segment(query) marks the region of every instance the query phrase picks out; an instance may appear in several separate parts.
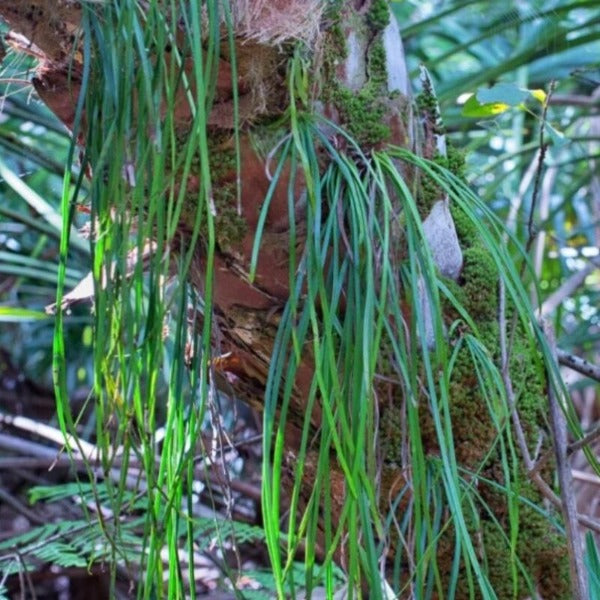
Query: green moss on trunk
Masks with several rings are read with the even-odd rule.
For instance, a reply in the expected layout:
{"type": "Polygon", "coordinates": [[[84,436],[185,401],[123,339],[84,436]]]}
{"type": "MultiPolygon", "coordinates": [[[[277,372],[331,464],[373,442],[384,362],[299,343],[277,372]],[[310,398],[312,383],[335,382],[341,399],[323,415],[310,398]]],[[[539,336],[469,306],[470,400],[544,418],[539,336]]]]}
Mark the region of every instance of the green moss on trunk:
{"type": "MultiPolygon", "coordinates": [[[[539,492],[531,483],[523,468],[519,466],[517,480],[513,485],[524,501],[519,502],[516,553],[512,556],[508,539],[510,527],[506,493],[486,483],[486,479],[502,486],[507,484],[497,439],[499,434],[492,418],[493,407],[488,406],[477,377],[470,352],[463,346],[459,352],[451,379],[450,410],[458,461],[467,469],[480,472],[482,476],[478,487],[483,504],[480,510],[481,522],[473,528],[473,535],[482,540],[485,550],[487,574],[499,599],[522,598],[529,595],[527,583],[521,571],[513,582],[514,560],[520,562],[544,597],[566,600],[572,596],[565,540],[552,526],[550,521],[530,506],[540,506],[543,502],[539,492]]],[[[452,211],[464,256],[464,265],[459,282],[448,282],[451,291],[467,310],[478,326],[481,341],[488,350],[496,364],[500,366],[500,349],[498,315],[498,284],[500,276],[493,258],[478,238],[474,224],[455,206],[452,211]]],[[[531,453],[537,445],[546,426],[544,399],[546,395],[546,376],[538,349],[532,346],[519,323],[512,344],[509,367],[520,419],[531,453]]],[[[460,317],[450,303],[446,301],[444,311],[449,322],[460,317]]],[[[457,598],[469,598],[468,591],[464,581],[459,587],[457,598]]],[[[523,463],[515,436],[511,434],[519,465],[523,463]]],[[[512,427],[507,407],[503,407],[505,427],[512,427]]],[[[509,324],[515,309],[508,302],[506,319],[509,324]]],[[[553,465],[549,460],[544,474],[548,479],[552,477],[553,465]]],[[[541,451],[551,452],[551,444],[546,440],[541,451]]],[[[424,413],[425,428],[431,419],[428,413],[424,413]]]]}
{"type": "MultiPolygon", "coordinates": [[[[331,111],[336,113],[338,122],[352,137],[359,145],[365,148],[372,147],[390,140],[391,132],[387,116],[388,102],[391,96],[387,90],[386,57],[382,39],[382,30],[389,24],[390,15],[387,0],[375,0],[367,13],[366,18],[351,9],[347,9],[343,19],[340,12],[330,11],[333,22],[324,37],[323,72],[314,74],[321,77],[321,98],[331,111]],[[348,48],[344,28],[350,22],[353,35],[366,44],[366,64],[365,83],[358,89],[351,89],[340,81],[340,67],[348,57],[348,48]]],[[[317,71],[321,71],[320,64],[317,71]]]]}

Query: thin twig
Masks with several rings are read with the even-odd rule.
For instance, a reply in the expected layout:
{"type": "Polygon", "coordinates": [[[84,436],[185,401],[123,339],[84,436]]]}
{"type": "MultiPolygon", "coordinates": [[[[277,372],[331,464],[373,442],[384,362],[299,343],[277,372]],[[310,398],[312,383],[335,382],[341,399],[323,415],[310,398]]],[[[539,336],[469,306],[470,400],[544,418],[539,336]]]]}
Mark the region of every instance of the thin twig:
{"type": "Polygon", "coordinates": [[[30,80],[17,78],[0,78],[0,84],[7,84],[20,85],[28,87],[28,86],[32,86],[32,82],[30,80]]]}
{"type": "Polygon", "coordinates": [[[501,373],[507,395],[508,402],[511,415],[518,444],[525,463],[525,468],[528,473],[533,471],[535,465],[532,461],[516,408],[515,396],[509,371],[509,354],[506,337],[506,300],[505,287],[502,278],[499,285],[499,338],[501,357],[501,373]]]}
{"type": "Polygon", "coordinates": [[[592,96],[571,94],[566,94],[560,95],[556,94],[549,100],[549,104],[556,105],[576,106],[583,107],[595,107],[600,108],[600,98],[592,96]]]}
{"type": "MultiPolygon", "coordinates": [[[[44,459],[50,461],[49,470],[53,468],[55,461],[62,457],[66,458],[71,461],[73,467],[79,470],[83,469],[91,474],[95,474],[99,477],[104,477],[107,475],[102,468],[91,466],[90,459],[78,453],[67,456],[59,451],[35,442],[17,437],[4,433],[0,433],[0,448],[15,453],[23,455],[29,458],[44,459]]],[[[130,468],[130,473],[126,478],[126,484],[129,489],[138,489],[144,482],[139,482],[137,477],[133,476],[130,468]]],[[[116,482],[121,481],[121,474],[119,470],[115,468],[111,468],[108,475],[116,482]]]]}
{"type": "MultiPolygon", "coordinates": [[[[558,477],[562,501],[562,510],[564,518],[574,598],[584,600],[588,598],[587,580],[577,519],[576,501],[573,488],[573,481],[570,464],[567,455],[567,427],[563,411],[550,380],[548,389],[550,421],[553,437],[558,477]]],[[[556,360],[556,346],[553,328],[549,322],[545,321],[542,326],[554,359],[556,360]]],[[[547,377],[550,379],[550,372],[547,377]]]]}
{"type": "Polygon", "coordinates": [[[593,430],[588,433],[581,439],[576,441],[569,445],[568,449],[568,453],[571,454],[581,449],[599,437],[600,437],[600,425],[593,430]]]}
{"type": "MultiPolygon", "coordinates": [[[[537,150],[524,173],[518,188],[517,193],[513,200],[512,199],[508,216],[506,220],[506,228],[511,231],[516,232],[516,227],[517,217],[522,205],[527,192],[535,174],[539,150],[537,150]]],[[[509,239],[508,233],[503,234],[507,243],[509,239]]]]}
{"type": "MultiPolygon", "coordinates": [[[[538,465],[533,462],[526,441],[524,432],[516,406],[516,402],[509,370],[509,359],[506,336],[505,291],[503,281],[500,279],[499,294],[499,340],[501,359],[501,374],[505,389],[515,435],[519,449],[521,453],[527,475],[536,486],[542,495],[546,498],[558,509],[562,509],[562,501],[553,491],[540,474],[538,465]]],[[[586,515],[576,514],[575,516],[578,522],[593,531],[600,534],[600,522],[586,515]]]]}
{"type": "MultiPolygon", "coordinates": [[[[545,223],[549,217],[552,194],[552,190],[556,181],[559,171],[558,167],[550,166],[546,171],[542,179],[538,215],[539,222],[545,223]]],[[[547,244],[548,232],[542,227],[536,238],[532,261],[536,280],[540,280],[544,259],[545,249],[547,244]]],[[[536,286],[532,284],[532,298],[536,298],[536,304],[539,303],[536,286]]]]}
{"type": "Polygon", "coordinates": [[[541,317],[551,314],[557,307],[561,305],[564,299],[572,295],[584,282],[587,276],[597,267],[592,263],[588,263],[584,268],[572,274],[562,283],[560,287],[547,297],[538,309],[541,317]]]}
{"type": "Polygon", "coordinates": [[[549,90],[543,105],[539,136],[539,151],[533,190],[527,228],[528,237],[525,249],[528,254],[536,235],[533,224],[535,214],[535,210],[538,202],[540,191],[540,185],[544,162],[548,146],[545,137],[545,130],[549,101],[556,85],[555,79],[549,83],[549,90]]]}
{"type": "Polygon", "coordinates": [[[70,469],[73,465],[73,461],[67,456],[59,456],[53,459],[52,458],[34,457],[20,457],[0,458],[0,471],[13,471],[36,470],[49,470],[50,467],[57,468],[63,468],[70,469]]]}
{"type": "Polygon", "coordinates": [[[81,454],[90,460],[94,460],[100,456],[98,448],[94,445],[82,440],[77,440],[69,434],[64,434],[61,430],[25,417],[0,412],[0,424],[8,425],[20,430],[29,432],[64,447],[65,444],[72,444],[72,451],[81,454]]]}
{"type": "MultiPolygon", "coordinates": [[[[534,218],[540,192],[540,185],[548,143],[545,141],[545,130],[547,115],[548,105],[556,84],[555,80],[552,80],[549,85],[549,89],[544,102],[542,111],[539,136],[539,147],[535,172],[531,202],[527,225],[527,238],[525,246],[525,256],[529,255],[531,248],[536,236],[534,229],[534,218]]],[[[507,363],[509,361],[516,333],[518,318],[518,311],[514,311],[511,323],[508,345],[506,350],[507,354],[507,363]]],[[[522,279],[525,273],[527,262],[524,257],[519,273],[520,279],[522,279]]]]}
{"type": "Polygon", "coordinates": [[[0,501],[9,505],[16,511],[25,517],[29,521],[38,525],[46,524],[46,520],[42,518],[37,514],[31,510],[15,497],[6,490],[0,487],[0,501]]]}
{"type": "Polygon", "coordinates": [[[557,357],[559,364],[560,364],[578,372],[590,378],[600,382],[600,367],[596,366],[585,359],[557,348],[557,357]]]}
{"type": "Polygon", "coordinates": [[[600,477],[594,474],[579,470],[572,470],[573,479],[598,486],[600,486],[600,477]]]}

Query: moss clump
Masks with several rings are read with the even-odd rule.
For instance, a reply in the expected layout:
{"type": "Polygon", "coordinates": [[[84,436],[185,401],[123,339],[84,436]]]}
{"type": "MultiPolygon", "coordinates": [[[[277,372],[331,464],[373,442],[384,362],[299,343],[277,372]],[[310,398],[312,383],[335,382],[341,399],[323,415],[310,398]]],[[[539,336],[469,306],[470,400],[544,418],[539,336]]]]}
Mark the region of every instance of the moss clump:
{"type": "MultiPolygon", "coordinates": [[[[441,199],[446,195],[444,191],[432,178],[427,175],[423,174],[420,183],[419,193],[417,197],[417,207],[422,218],[426,218],[430,210],[434,203],[441,199]]],[[[447,143],[446,156],[441,155],[436,149],[431,160],[443,168],[449,171],[459,178],[464,180],[465,174],[465,158],[464,153],[453,147],[451,143],[447,143]]],[[[473,239],[474,235],[470,237],[473,239]]]]}
{"type": "MultiPolygon", "coordinates": [[[[536,592],[540,592],[540,597],[556,600],[567,600],[573,597],[570,587],[568,563],[565,559],[560,538],[557,534],[549,530],[547,520],[532,508],[525,506],[519,511],[518,520],[519,533],[515,550],[518,563],[515,562],[506,533],[509,525],[505,517],[495,522],[483,516],[477,519],[467,511],[465,521],[473,539],[478,539],[481,545],[486,551],[482,566],[498,599],[505,600],[513,600],[519,598],[538,597],[536,592]],[[529,578],[524,575],[523,571],[528,574],[529,578]]],[[[438,555],[442,557],[444,570],[450,571],[454,554],[454,538],[448,533],[441,536],[438,546],[438,555]]],[[[469,600],[473,598],[469,585],[465,566],[461,565],[459,569],[456,592],[454,597],[458,600],[469,600]]],[[[481,598],[481,594],[476,591],[474,598],[481,598]]]]}
{"type": "MultiPolygon", "coordinates": [[[[423,150],[424,157],[433,161],[441,167],[450,171],[457,177],[463,179],[465,175],[465,160],[464,153],[452,146],[450,142],[446,141],[446,155],[441,155],[438,150],[436,137],[446,133],[441,119],[437,100],[430,85],[429,80],[425,79],[423,83],[425,89],[416,97],[416,105],[424,125],[425,135],[425,144],[423,150]]],[[[419,213],[423,219],[428,215],[432,205],[446,195],[443,190],[430,176],[424,175],[421,180],[417,203],[419,213]]]]}
{"type": "Polygon", "coordinates": [[[441,135],[445,134],[445,128],[442,122],[437,99],[429,82],[426,78],[423,83],[424,85],[423,91],[416,96],[415,103],[428,131],[436,135],[441,135]]]}
{"type": "MultiPolygon", "coordinates": [[[[208,153],[209,157],[212,188],[212,197],[216,213],[215,220],[215,229],[217,242],[221,250],[227,251],[242,240],[247,231],[247,224],[244,218],[238,213],[237,198],[237,189],[235,181],[236,167],[235,152],[230,134],[214,134],[209,137],[208,153]]],[[[195,221],[198,196],[197,185],[192,185],[186,196],[186,202],[183,208],[180,221],[184,228],[195,221]]],[[[191,173],[196,177],[200,172],[200,153],[196,150],[191,163],[191,173]]],[[[201,230],[202,235],[206,234],[205,226],[201,230]]]]}
{"type": "Polygon", "coordinates": [[[220,248],[225,251],[242,240],[247,231],[247,224],[244,218],[238,213],[237,198],[237,189],[235,181],[236,162],[234,149],[230,141],[216,140],[210,143],[209,152],[211,163],[211,172],[213,197],[214,205],[216,210],[215,225],[216,238],[220,248]]]}
{"type": "MultiPolygon", "coordinates": [[[[506,494],[502,489],[484,484],[485,480],[495,481],[500,487],[507,485],[500,444],[493,445],[501,434],[494,423],[488,402],[477,378],[472,356],[467,347],[461,347],[457,354],[450,382],[450,412],[457,458],[460,464],[481,473],[483,482],[479,487],[479,494],[484,507],[480,511],[480,523],[468,523],[473,537],[479,539],[485,551],[484,569],[498,599],[525,598],[537,589],[543,597],[565,600],[572,596],[564,540],[553,528],[549,520],[522,501],[519,505],[516,556],[523,567],[514,574],[513,564],[515,556],[511,551],[507,536],[511,527],[506,494]],[[529,583],[521,571],[530,574],[529,583]]],[[[463,251],[464,265],[459,282],[445,282],[452,293],[477,324],[480,342],[489,352],[493,361],[499,366],[498,283],[500,274],[491,254],[481,242],[476,226],[458,205],[451,204],[451,211],[463,251]]],[[[540,430],[544,427],[543,399],[545,395],[546,376],[539,354],[520,325],[516,329],[511,349],[509,368],[520,418],[530,450],[538,443],[540,430]]],[[[518,484],[519,496],[538,506],[543,502],[539,492],[527,475],[519,465],[518,484]]],[[[446,167],[459,177],[464,177],[464,156],[449,148],[446,167]]],[[[461,567],[456,598],[470,598],[465,568],[461,567]]],[[[460,318],[458,311],[446,299],[443,306],[447,322],[460,318]]],[[[550,460],[541,473],[546,481],[551,481],[553,467],[550,460]]],[[[505,318],[510,322],[516,308],[508,301],[505,318]]],[[[518,443],[514,438],[512,443],[519,457],[518,443]]],[[[424,422],[432,418],[425,415],[424,422]]]]}
{"type": "Polygon", "coordinates": [[[439,108],[437,99],[431,88],[425,87],[423,91],[416,96],[415,101],[418,110],[422,115],[427,117],[436,127],[435,133],[439,135],[446,133],[442,123],[439,112],[439,108]]]}
{"type": "MultiPolygon", "coordinates": [[[[485,551],[483,568],[497,597],[504,600],[528,597],[534,589],[538,589],[543,597],[565,600],[571,597],[568,563],[564,547],[564,540],[552,527],[545,516],[530,506],[540,505],[542,499],[538,490],[529,482],[527,474],[519,467],[518,495],[532,504],[519,503],[517,545],[513,556],[508,539],[510,525],[506,494],[501,488],[486,485],[485,480],[495,481],[500,486],[507,486],[499,444],[489,453],[499,433],[489,413],[493,408],[488,406],[476,376],[472,358],[467,348],[463,346],[458,352],[450,383],[450,411],[457,458],[461,465],[482,474],[479,493],[483,506],[479,521],[467,518],[467,524],[473,539],[479,539],[485,551]],[[523,568],[513,575],[515,555],[523,568]],[[522,570],[530,575],[530,582],[524,577],[522,570]]],[[[531,445],[538,437],[538,431],[544,419],[539,405],[544,389],[544,374],[531,359],[532,349],[527,346],[523,334],[517,330],[511,363],[511,375],[518,400],[520,418],[531,445]]],[[[497,322],[490,321],[480,324],[480,342],[492,352],[492,358],[498,361],[498,346],[499,330],[497,322]]],[[[466,577],[460,574],[456,598],[466,599],[471,597],[466,577]]],[[[551,476],[552,467],[548,464],[547,471],[542,473],[546,479],[551,476]]],[[[449,573],[452,565],[443,562],[442,570],[449,573]]]]}
{"type": "MultiPolygon", "coordinates": [[[[530,441],[529,448],[532,453],[539,438],[538,432],[545,421],[545,410],[539,399],[546,397],[546,386],[544,369],[538,350],[530,345],[522,334],[520,326],[517,330],[521,335],[515,335],[511,351],[510,364],[511,377],[515,394],[520,420],[526,435],[530,441]]],[[[551,445],[547,450],[552,451],[551,445]]],[[[552,467],[551,462],[548,467],[552,467]]]]}
{"type": "Polygon", "coordinates": [[[382,425],[381,446],[381,454],[383,462],[396,464],[401,462],[403,422],[403,417],[401,408],[395,405],[386,408],[385,413],[385,420],[382,425]]]}
{"type": "Polygon", "coordinates": [[[218,135],[216,133],[208,137],[208,152],[210,163],[211,177],[214,182],[218,182],[224,177],[231,177],[236,167],[235,151],[233,141],[229,134],[222,134],[218,135]]]}
{"type": "MultiPolygon", "coordinates": [[[[444,277],[440,277],[443,283],[458,304],[462,306],[466,306],[466,296],[463,287],[456,281],[450,278],[444,277]]],[[[442,294],[441,296],[442,310],[446,323],[450,324],[454,321],[461,318],[460,314],[457,310],[453,303],[449,298],[442,294]]]]}
{"type": "Polygon", "coordinates": [[[489,252],[480,244],[475,244],[463,251],[463,269],[461,275],[464,281],[463,289],[466,296],[466,307],[473,318],[479,323],[489,321],[494,321],[497,315],[498,299],[498,286],[499,274],[495,263],[489,252]]]}
{"type": "Polygon", "coordinates": [[[369,49],[368,58],[369,85],[373,88],[373,92],[387,92],[387,80],[386,53],[384,45],[380,38],[376,38],[372,43],[369,49]]]}
{"type": "Polygon", "coordinates": [[[335,21],[333,25],[329,28],[327,38],[327,45],[326,47],[329,54],[329,59],[333,60],[333,62],[345,59],[347,55],[346,39],[342,28],[339,21],[335,21]]]}
{"type": "Polygon", "coordinates": [[[367,22],[370,28],[375,31],[381,31],[390,23],[390,14],[387,0],[373,0],[367,14],[367,22]]]}
{"type": "MultiPolygon", "coordinates": [[[[444,197],[444,191],[429,175],[423,174],[420,180],[419,191],[417,198],[417,208],[422,219],[425,219],[428,215],[432,207],[436,202],[444,197]]],[[[433,158],[434,161],[441,166],[447,167],[447,158],[436,152],[433,158]]]]}
{"type": "Polygon", "coordinates": [[[456,203],[452,202],[450,204],[450,210],[461,247],[463,248],[468,247],[478,238],[478,233],[476,225],[474,223],[456,203]]]}
{"type": "Polygon", "coordinates": [[[374,145],[389,138],[390,134],[389,128],[383,121],[385,113],[384,108],[368,88],[364,88],[357,93],[340,86],[333,96],[335,104],[340,115],[340,120],[344,127],[359,145],[374,145]]]}
{"type": "Polygon", "coordinates": [[[358,93],[339,87],[337,98],[337,107],[343,117],[347,129],[361,145],[375,145],[389,139],[391,132],[385,121],[386,114],[388,107],[386,102],[388,98],[387,85],[386,57],[385,49],[380,38],[375,38],[370,45],[367,58],[368,81],[358,93]]]}
{"type": "Polygon", "coordinates": [[[464,180],[466,176],[466,165],[465,152],[453,146],[452,143],[447,143],[447,158],[446,156],[448,170],[458,177],[459,179],[464,180]]]}
{"type": "MultiPolygon", "coordinates": [[[[523,504],[519,511],[519,536],[517,540],[516,555],[530,577],[529,583],[524,577],[521,570],[516,568],[516,582],[511,571],[512,558],[509,545],[505,534],[499,530],[498,525],[490,521],[483,521],[481,531],[484,544],[486,548],[486,569],[498,598],[520,598],[534,595],[536,588],[543,598],[550,598],[557,600],[568,600],[572,597],[569,568],[565,556],[563,543],[559,535],[550,529],[547,519],[529,506],[523,504]]],[[[522,489],[521,494],[535,502],[540,501],[534,489],[522,489]]],[[[499,522],[506,531],[508,527],[508,517],[499,522]]]]}
{"type": "Polygon", "coordinates": [[[379,31],[389,23],[389,10],[386,0],[374,0],[366,17],[352,13],[355,23],[354,32],[365,44],[367,51],[366,62],[367,80],[360,89],[350,89],[340,82],[339,68],[348,55],[345,33],[338,16],[332,15],[333,23],[329,28],[324,39],[322,82],[321,90],[322,100],[336,111],[338,122],[360,146],[374,146],[388,140],[391,134],[390,127],[386,124],[390,95],[387,89],[386,52],[379,31]]]}
{"type": "MultiPolygon", "coordinates": [[[[495,426],[489,412],[486,400],[482,393],[470,350],[464,344],[457,353],[450,381],[450,396],[452,400],[450,407],[450,412],[457,456],[461,464],[471,469],[477,469],[487,455],[497,433],[495,426]]],[[[481,336],[480,341],[488,348],[497,341],[497,325],[493,323],[481,324],[480,332],[481,336]]]]}
{"type": "Polygon", "coordinates": [[[541,597],[559,600],[568,600],[572,598],[572,593],[569,567],[565,547],[564,538],[550,528],[548,521],[536,511],[527,506],[521,509],[520,519],[521,533],[517,552],[535,578],[535,582],[540,592],[541,597]]]}
{"type": "Polygon", "coordinates": [[[226,251],[233,245],[240,242],[247,232],[247,224],[245,219],[237,213],[237,196],[235,183],[231,182],[216,186],[213,193],[213,197],[216,211],[215,224],[216,239],[221,250],[226,251]]]}
{"type": "MultiPolygon", "coordinates": [[[[387,93],[386,54],[381,40],[375,39],[370,45],[367,58],[368,80],[360,90],[356,91],[347,88],[339,82],[334,71],[329,78],[329,89],[324,90],[326,99],[334,105],[338,112],[340,123],[356,141],[360,146],[372,146],[387,140],[391,134],[389,126],[385,123],[387,93]]],[[[337,47],[339,40],[334,39],[335,51],[340,51],[337,47]]]]}

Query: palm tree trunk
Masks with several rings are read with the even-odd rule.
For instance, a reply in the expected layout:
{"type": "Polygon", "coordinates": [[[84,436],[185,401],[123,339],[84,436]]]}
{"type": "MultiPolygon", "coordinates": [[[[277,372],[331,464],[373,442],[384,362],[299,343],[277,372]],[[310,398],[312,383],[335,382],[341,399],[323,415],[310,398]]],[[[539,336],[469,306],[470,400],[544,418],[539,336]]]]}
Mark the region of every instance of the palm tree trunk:
{"type": "MultiPolygon", "coordinates": [[[[261,411],[277,333],[290,292],[288,188],[291,180],[298,200],[295,207],[299,251],[308,232],[302,230],[306,210],[304,176],[286,163],[273,195],[263,231],[256,276],[250,279],[251,256],[261,208],[272,183],[268,174],[275,168],[266,125],[277,120],[290,107],[286,66],[299,42],[310,79],[310,97],[304,100],[313,113],[325,118],[321,131],[335,148],[352,156],[355,150],[335,126],[347,131],[366,156],[391,144],[408,149],[416,154],[458,168],[446,145],[431,83],[425,73],[420,99],[413,98],[398,26],[385,0],[358,0],[328,3],[321,0],[289,0],[271,3],[259,0],[233,1],[239,104],[237,116],[241,123],[241,195],[239,208],[232,132],[236,116],[232,78],[232,61],[226,40],[222,43],[215,95],[208,124],[212,139],[212,176],[217,229],[217,251],[214,270],[215,372],[221,387],[261,411]]],[[[470,238],[474,230],[454,220],[448,197],[414,168],[397,163],[407,186],[415,191],[426,240],[439,273],[462,294],[476,324],[497,344],[497,270],[483,247],[470,238]]],[[[0,15],[11,25],[11,43],[18,50],[35,54],[42,62],[33,83],[37,93],[69,128],[73,126],[82,70],[79,46],[73,47],[81,17],[81,3],[67,0],[33,0],[1,4],[0,15]]],[[[480,512],[480,521],[467,524],[483,561],[488,560],[487,575],[499,598],[513,598],[511,561],[517,555],[545,598],[570,597],[561,540],[534,510],[522,509],[520,539],[512,556],[492,520],[508,528],[507,497],[484,486],[480,490],[491,513],[480,512]]],[[[435,457],[440,450],[426,398],[407,397],[404,387],[395,383],[396,371],[381,372],[376,388],[378,420],[378,510],[384,521],[399,522],[408,514],[415,520],[413,491],[424,483],[411,480],[411,441],[406,434],[406,402],[420,402],[425,456],[435,457]]],[[[450,383],[454,446],[459,466],[501,485],[505,476],[494,456],[495,430],[485,409],[475,373],[467,368],[461,373],[457,367],[450,383]]],[[[284,467],[290,487],[294,481],[295,463],[306,418],[310,420],[310,438],[317,440],[307,450],[299,508],[307,507],[316,484],[319,436],[323,407],[318,401],[307,417],[307,402],[313,382],[314,356],[307,344],[297,371],[286,421],[284,467]]],[[[345,472],[333,452],[329,470],[333,524],[339,519],[348,490],[345,472]]],[[[454,531],[448,530],[439,536],[437,547],[441,580],[447,580],[455,566],[454,531]]],[[[201,292],[204,285],[207,261],[199,242],[189,278],[201,292]]],[[[179,134],[184,140],[192,119],[183,89],[178,91],[181,96],[175,116],[179,134]]],[[[386,556],[391,575],[397,554],[410,542],[391,532],[388,537],[386,556]]],[[[427,297],[423,292],[420,314],[429,346],[436,344],[427,297]]],[[[528,380],[530,407],[538,411],[546,382],[528,380]]],[[[457,594],[469,598],[463,563],[457,594]]],[[[408,552],[398,568],[404,573],[413,571],[408,552]]],[[[527,435],[536,440],[539,416],[533,418],[527,435]]],[[[182,220],[181,232],[185,243],[191,207],[182,220]]],[[[521,493],[536,503],[541,498],[529,487],[521,493]]],[[[334,554],[343,565],[346,559],[342,543],[334,554]]],[[[191,191],[200,184],[197,175],[186,183],[191,191]]],[[[443,506],[439,518],[447,519],[449,507],[443,506]]],[[[528,360],[526,347],[516,362],[528,360]]],[[[455,315],[447,306],[447,321],[455,315]]],[[[479,485],[475,476],[470,485],[479,485]]]]}

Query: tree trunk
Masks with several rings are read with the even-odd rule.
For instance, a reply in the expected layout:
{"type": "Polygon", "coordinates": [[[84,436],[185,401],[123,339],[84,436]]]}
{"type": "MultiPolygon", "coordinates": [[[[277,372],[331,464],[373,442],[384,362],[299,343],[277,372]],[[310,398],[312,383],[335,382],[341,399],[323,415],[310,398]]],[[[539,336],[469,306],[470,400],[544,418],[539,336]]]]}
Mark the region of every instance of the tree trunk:
{"type": "MultiPolygon", "coordinates": [[[[239,103],[241,170],[241,211],[238,207],[234,136],[235,107],[228,41],[223,37],[214,101],[207,121],[210,134],[217,245],[214,267],[214,370],[222,388],[262,411],[273,351],[290,292],[290,216],[288,212],[288,189],[294,187],[298,256],[309,233],[306,229],[306,174],[300,167],[284,164],[266,217],[255,277],[250,276],[252,251],[260,214],[277,162],[268,126],[289,109],[287,66],[296,48],[301,47],[303,67],[309,78],[310,98],[296,100],[324,120],[319,128],[324,138],[342,154],[360,162],[358,151],[335,126],[349,133],[368,161],[372,152],[395,145],[448,167],[460,176],[460,159],[446,144],[430,81],[424,73],[422,93],[416,101],[412,95],[398,26],[385,0],[357,0],[329,3],[318,0],[241,0],[233,3],[239,103]]],[[[510,537],[507,497],[484,480],[502,486],[505,479],[497,446],[497,429],[490,416],[467,348],[459,350],[449,382],[453,445],[459,467],[466,470],[465,483],[478,489],[484,505],[466,524],[489,582],[499,598],[514,598],[513,581],[523,577],[510,563],[517,556],[545,599],[571,597],[562,540],[529,504],[521,508],[519,537],[513,555],[501,529],[510,537]]],[[[440,459],[440,440],[434,424],[436,410],[425,393],[410,391],[399,380],[391,347],[386,360],[380,358],[373,393],[364,399],[378,419],[374,424],[378,464],[370,471],[377,494],[379,523],[392,523],[376,531],[384,543],[387,574],[405,582],[422,568],[412,563],[409,547],[420,541],[403,537],[399,523],[407,516],[415,524],[402,531],[419,532],[419,511],[435,511],[435,506],[414,507],[427,499],[426,482],[412,480],[412,459],[418,450],[426,462],[440,459]],[[420,448],[408,435],[407,403],[419,403],[420,448]]],[[[473,227],[450,203],[444,192],[414,166],[395,161],[408,188],[413,190],[429,249],[440,276],[462,301],[482,334],[487,350],[498,359],[498,270],[473,227]]],[[[81,18],[81,2],[32,0],[2,4],[0,14],[20,37],[12,34],[11,45],[42,59],[33,83],[40,97],[69,128],[73,128],[82,75],[81,47],[73,47],[81,18]]],[[[326,418],[321,396],[308,408],[315,369],[314,340],[307,338],[296,372],[285,423],[284,474],[292,487],[306,418],[310,423],[298,509],[309,507],[319,473],[320,427],[326,418]]],[[[536,443],[543,418],[541,407],[546,383],[531,365],[531,350],[517,332],[511,367],[531,449],[536,443]]],[[[455,531],[451,525],[429,542],[436,551],[442,589],[456,567],[460,570],[457,597],[469,597],[469,576],[464,559],[455,555],[455,531]]],[[[329,463],[332,532],[342,516],[350,490],[340,458],[332,445],[329,463]]],[[[421,342],[431,350],[437,341],[428,296],[422,289],[419,306],[409,300],[400,308],[411,332],[419,331],[413,323],[421,321],[421,342]]],[[[205,284],[207,256],[201,239],[190,272],[190,280],[202,292],[205,284]]],[[[184,141],[193,119],[182,87],[175,117],[178,134],[184,141]]],[[[196,208],[190,204],[184,207],[180,232],[185,246],[196,208]]],[[[394,222],[399,273],[407,254],[400,227],[394,222]]],[[[440,501],[439,518],[450,523],[450,505],[445,498],[430,496],[429,502],[440,501]]],[[[335,550],[335,558],[345,567],[350,559],[343,538],[335,550]]],[[[445,303],[443,319],[447,328],[458,317],[452,305],[445,303]]],[[[319,539],[326,554],[331,537],[321,519],[319,539]]],[[[527,483],[519,493],[536,504],[542,499],[527,483]]],[[[195,172],[186,183],[191,197],[201,182],[195,172]]],[[[319,160],[324,173],[331,159],[321,143],[319,160]]],[[[322,267],[336,260],[331,250],[322,267]]],[[[345,307],[343,299],[337,308],[342,321],[345,307]]],[[[193,66],[187,57],[186,69],[191,78],[193,66]]],[[[409,584],[402,593],[409,597],[413,588],[409,584]]],[[[520,586],[519,597],[529,594],[520,586]]]]}

